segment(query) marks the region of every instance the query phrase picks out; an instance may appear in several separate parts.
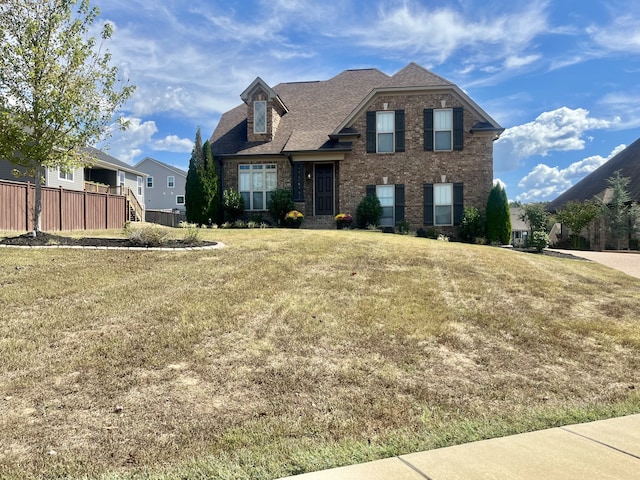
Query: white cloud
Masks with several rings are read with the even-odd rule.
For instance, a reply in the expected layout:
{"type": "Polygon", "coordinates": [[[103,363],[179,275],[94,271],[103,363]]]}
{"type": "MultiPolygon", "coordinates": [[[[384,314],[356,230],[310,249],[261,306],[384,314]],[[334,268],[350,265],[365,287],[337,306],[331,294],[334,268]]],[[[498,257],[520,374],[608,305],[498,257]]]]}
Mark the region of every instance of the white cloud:
{"type": "Polygon", "coordinates": [[[571,164],[567,167],[562,169],[556,166],[552,167],[545,164],[538,164],[524,177],[519,182],[518,187],[527,191],[515,197],[520,201],[525,202],[552,200],[569,188],[575,183],[580,180],[626,148],[626,145],[619,145],[606,158],[599,155],[591,156],[571,164]]]}
{"type": "Polygon", "coordinates": [[[617,16],[609,25],[597,26],[592,26],[587,29],[587,32],[595,43],[603,49],[607,51],[615,51],[627,54],[634,52],[639,54],[640,50],[640,18],[634,16],[630,14],[617,16]]]}
{"type": "Polygon", "coordinates": [[[112,127],[112,135],[110,139],[98,145],[98,147],[103,149],[116,158],[124,162],[132,164],[135,158],[143,153],[142,147],[150,143],[153,136],[158,130],[154,121],[143,121],[139,118],[130,117],[123,119],[130,123],[126,131],[119,130],[116,125],[112,127]]]}
{"type": "Polygon", "coordinates": [[[495,178],[493,181],[493,185],[499,184],[504,190],[507,190],[507,184],[499,178],[495,178]]]}
{"type": "Polygon", "coordinates": [[[558,109],[540,114],[534,121],[506,129],[496,143],[497,160],[496,171],[513,169],[519,165],[519,160],[536,155],[545,156],[552,151],[567,151],[584,149],[585,143],[584,133],[590,130],[607,128],[612,125],[612,121],[589,117],[589,111],[582,108],[572,109],[565,106],[558,109]]]}
{"type": "Polygon", "coordinates": [[[191,152],[194,146],[194,140],[183,138],[181,138],[176,135],[169,135],[163,139],[154,141],[152,145],[154,150],[174,152],[178,153],[191,152]]]}
{"type": "Polygon", "coordinates": [[[510,56],[506,58],[504,66],[508,69],[513,69],[522,67],[530,64],[536,61],[542,57],[536,54],[532,55],[520,56],[510,56]]]}
{"type": "Polygon", "coordinates": [[[437,8],[414,1],[409,0],[401,2],[393,2],[391,6],[381,5],[378,9],[377,18],[371,23],[362,28],[346,28],[343,35],[354,37],[359,44],[371,48],[408,53],[420,54],[432,61],[443,62],[458,50],[465,48],[486,60],[511,59],[511,68],[517,68],[534,60],[535,55],[520,56],[520,52],[524,50],[537,35],[548,33],[549,27],[546,14],[547,2],[532,2],[524,9],[520,11],[502,12],[485,16],[479,14],[478,10],[466,11],[449,7],[437,8]]]}

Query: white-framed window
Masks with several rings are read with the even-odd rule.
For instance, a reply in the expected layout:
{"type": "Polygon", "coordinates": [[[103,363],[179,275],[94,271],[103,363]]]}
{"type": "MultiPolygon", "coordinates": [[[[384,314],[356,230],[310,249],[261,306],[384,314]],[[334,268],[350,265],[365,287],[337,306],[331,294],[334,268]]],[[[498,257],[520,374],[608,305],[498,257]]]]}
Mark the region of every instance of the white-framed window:
{"type": "Polygon", "coordinates": [[[118,171],[118,183],[119,181],[118,188],[118,192],[121,196],[125,194],[125,180],[126,176],[124,171],[118,171]]]}
{"type": "Polygon", "coordinates": [[[376,185],[376,195],[378,198],[382,207],[382,214],[380,222],[381,227],[392,226],[395,224],[394,219],[394,209],[395,185],[376,185]]]}
{"type": "Polygon", "coordinates": [[[153,188],[153,176],[149,176],[147,177],[146,186],[148,188],[153,188]]]}
{"type": "Polygon", "coordinates": [[[175,184],[175,177],[173,176],[167,176],[167,187],[170,188],[174,188],[175,184]]]}
{"type": "Polygon", "coordinates": [[[277,183],[277,168],[275,164],[243,164],[239,166],[239,183],[238,190],[243,198],[246,210],[266,210],[268,200],[272,191],[276,189],[277,183]]]}
{"type": "Polygon", "coordinates": [[[143,177],[139,176],[137,176],[137,194],[138,196],[142,196],[143,194],[143,177]]]}
{"type": "Polygon", "coordinates": [[[66,169],[62,167],[58,167],[58,175],[59,179],[67,181],[74,181],[74,173],[72,168],[68,168],[66,169]]]}
{"type": "Polygon", "coordinates": [[[389,153],[394,152],[395,111],[376,112],[376,133],[377,153],[389,153]]]}
{"type": "Polygon", "coordinates": [[[176,205],[184,205],[185,203],[185,196],[183,195],[176,195],[176,205]]]}
{"type": "Polygon", "coordinates": [[[439,226],[448,226],[453,225],[453,184],[447,183],[440,184],[434,184],[434,225],[439,226]]]}
{"type": "Polygon", "coordinates": [[[259,134],[263,134],[267,132],[267,101],[254,101],[254,133],[259,134]]]}
{"type": "Polygon", "coordinates": [[[440,109],[438,110],[434,110],[434,150],[439,151],[448,151],[452,150],[453,122],[453,109],[440,109]]]}

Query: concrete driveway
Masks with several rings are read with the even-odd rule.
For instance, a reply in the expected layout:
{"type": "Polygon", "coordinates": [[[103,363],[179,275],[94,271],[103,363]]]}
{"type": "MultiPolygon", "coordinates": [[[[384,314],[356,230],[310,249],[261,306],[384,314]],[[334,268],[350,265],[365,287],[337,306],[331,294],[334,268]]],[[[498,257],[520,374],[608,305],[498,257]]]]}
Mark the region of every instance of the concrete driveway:
{"type": "Polygon", "coordinates": [[[600,263],[609,267],[623,272],[635,277],[640,278],[640,252],[633,251],[623,252],[610,252],[563,250],[559,250],[553,249],[560,252],[566,253],[600,263]]]}

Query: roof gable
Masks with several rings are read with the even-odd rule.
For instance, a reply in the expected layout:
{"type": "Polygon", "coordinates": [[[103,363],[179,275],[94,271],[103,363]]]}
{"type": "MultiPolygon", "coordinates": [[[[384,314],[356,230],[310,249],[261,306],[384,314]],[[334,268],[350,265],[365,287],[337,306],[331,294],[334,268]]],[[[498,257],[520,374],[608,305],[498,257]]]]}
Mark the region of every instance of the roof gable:
{"type": "Polygon", "coordinates": [[[608,186],[607,180],[619,169],[623,177],[628,177],[632,179],[629,185],[629,192],[633,200],[640,202],[640,138],[634,142],[581,180],[563,193],[547,205],[548,211],[554,211],[560,208],[570,201],[580,201],[591,200],[596,196],[602,195],[608,186]]]}
{"type": "Polygon", "coordinates": [[[145,164],[152,163],[157,165],[178,175],[182,176],[186,178],[187,172],[181,169],[152,158],[150,157],[146,157],[138,163],[133,167],[142,171],[144,168],[145,164]]]}

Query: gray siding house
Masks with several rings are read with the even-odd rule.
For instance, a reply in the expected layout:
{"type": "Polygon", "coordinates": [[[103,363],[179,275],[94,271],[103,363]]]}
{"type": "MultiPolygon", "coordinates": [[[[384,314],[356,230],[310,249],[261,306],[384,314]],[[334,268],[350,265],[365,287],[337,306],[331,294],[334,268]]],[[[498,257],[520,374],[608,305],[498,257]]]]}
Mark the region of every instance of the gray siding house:
{"type": "Polygon", "coordinates": [[[145,209],[150,210],[175,211],[173,210],[185,211],[185,192],[187,172],[149,157],[147,157],[134,166],[136,169],[143,172],[147,175],[145,183],[145,209]]]}
{"type": "MultiPolygon", "coordinates": [[[[90,147],[86,147],[88,165],[67,171],[56,168],[47,168],[45,173],[43,186],[71,190],[106,193],[127,196],[129,201],[133,204],[137,203],[140,208],[132,204],[132,215],[137,220],[143,220],[144,216],[143,210],[145,204],[144,197],[145,191],[144,187],[146,174],[133,168],[132,166],[113,157],[100,150],[90,147]]],[[[0,159],[0,179],[19,182],[34,182],[34,178],[26,175],[24,167],[17,166],[5,160],[0,159]]]]}

